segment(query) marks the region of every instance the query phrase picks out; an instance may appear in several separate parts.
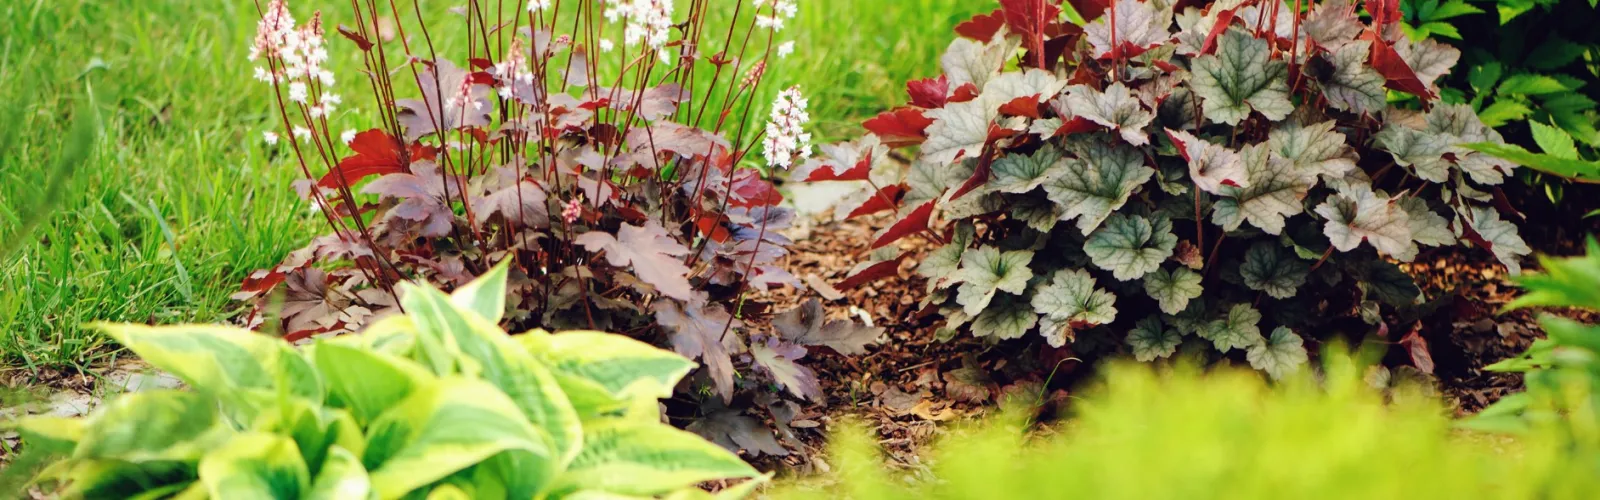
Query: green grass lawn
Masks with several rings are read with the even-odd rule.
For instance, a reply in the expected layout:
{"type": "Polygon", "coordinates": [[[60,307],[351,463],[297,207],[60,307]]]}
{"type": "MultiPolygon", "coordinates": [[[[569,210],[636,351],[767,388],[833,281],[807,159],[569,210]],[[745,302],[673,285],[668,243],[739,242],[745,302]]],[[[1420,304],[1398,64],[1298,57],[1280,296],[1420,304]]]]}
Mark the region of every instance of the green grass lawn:
{"type": "MultiPolygon", "coordinates": [[[[255,9],[251,0],[11,0],[0,4],[0,167],[0,248],[20,246],[0,267],[0,365],[13,371],[84,365],[111,352],[103,339],[80,326],[98,320],[162,323],[227,320],[241,309],[228,298],[249,271],[273,264],[322,228],[288,186],[297,170],[260,141],[260,132],[270,127],[269,88],[251,80],[246,51],[255,28],[255,9]],[[72,124],[85,121],[102,132],[56,197],[48,186],[59,160],[86,145],[71,139],[72,124]],[[24,220],[54,208],[27,240],[18,240],[24,220]]],[[[974,0],[802,0],[799,15],[783,33],[796,39],[796,53],[774,65],[768,98],[784,85],[800,84],[809,95],[818,141],[851,138],[862,118],[904,101],[903,81],[938,72],[938,56],[951,38],[952,25],[993,4],[974,0]]],[[[370,127],[355,67],[360,60],[345,39],[329,36],[347,105],[337,115],[335,129],[370,127]]],[[[320,5],[330,26],[347,20],[348,1],[302,0],[290,2],[301,18],[320,5]]],[[[425,10],[440,12],[461,2],[424,1],[425,10]]]]}

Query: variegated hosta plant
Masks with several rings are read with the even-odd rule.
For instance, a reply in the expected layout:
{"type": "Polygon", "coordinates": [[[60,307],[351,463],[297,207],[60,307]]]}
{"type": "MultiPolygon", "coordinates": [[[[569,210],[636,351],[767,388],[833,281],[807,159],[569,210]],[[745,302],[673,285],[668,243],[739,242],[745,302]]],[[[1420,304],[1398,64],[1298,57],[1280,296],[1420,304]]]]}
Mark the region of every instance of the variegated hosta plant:
{"type": "Polygon", "coordinates": [[[1122,345],[1141,361],[1170,356],[1188,338],[1281,377],[1307,360],[1302,337],[1342,316],[1381,322],[1384,304],[1405,309],[1422,301],[1419,289],[1395,263],[1413,260],[1423,248],[1469,243],[1490,252],[1514,272],[1529,249],[1493,205],[1493,190],[1516,165],[1460,145],[1501,139],[1465,106],[1437,103],[1433,83],[1459,56],[1454,49],[1428,41],[1414,42],[1399,34],[1391,4],[1369,3],[1370,21],[1346,0],[1287,4],[1271,0],[1232,0],[1180,8],[1166,0],[1117,0],[1102,12],[1080,9],[1089,24],[1068,25],[1055,1],[1003,0],[1000,9],[962,24],[942,60],[944,76],[909,82],[910,105],[880,115],[864,124],[872,134],[850,143],[821,147],[826,157],[812,160],[796,173],[798,179],[858,182],[863,189],[836,213],[848,217],[893,210],[898,219],[872,242],[881,260],[863,264],[846,286],[893,271],[902,255],[890,244],[915,234],[938,247],[916,267],[930,282],[926,305],[943,313],[945,334],[961,331],[1002,340],[1037,333],[1054,346],[1072,345],[1080,354],[1122,345]],[[881,161],[890,148],[919,146],[908,170],[881,161]],[[1395,109],[1386,105],[1388,92],[1415,93],[1426,109],[1395,109]]]}
{"type": "MultiPolygon", "coordinates": [[[[448,295],[426,286],[401,285],[405,314],[379,320],[362,334],[323,340],[298,348],[273,337],[228,327],[105,325],[104,330],[147,362],[180,378],[190,389],[137,392],[114,398],[86,418],[30,417],[18,423],[27,447],[60,455],[35,481],[65,498],[436,498],[503,498],[624,497],[674,494],[706,497],[694,486],[708,480],[759,477],[747,464],[721,447],[661,422],[657,398],[671,396],[673,385],[693,368],[691,360],[621,336],[589,331],[552,334],[539,330],[512,338],[495,325],[506,309],[506,265],[448,295]]],[[[758,481],[747,481],[735,490],[747,491],[758,481]]]]}

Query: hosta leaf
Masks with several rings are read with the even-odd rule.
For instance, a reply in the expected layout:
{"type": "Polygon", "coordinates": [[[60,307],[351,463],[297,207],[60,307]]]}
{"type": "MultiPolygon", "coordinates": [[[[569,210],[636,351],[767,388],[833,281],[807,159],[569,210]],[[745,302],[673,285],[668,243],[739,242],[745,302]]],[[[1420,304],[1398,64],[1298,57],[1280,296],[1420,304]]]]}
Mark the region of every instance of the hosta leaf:
{"type": "Polygon", "coordinates": [[[1324,95],[1328,100],[1329,105],[1335,108],[1357,114],[1376,114],[1384,108],[1386,93],[1384,86],[1387,80],[1367,63],[1371,42],[1362,40],[1349,43],[1341,47],[1328,56],[1332,69],[1326,77],[1319,80],[1324,95]]]}
{"type": "Polygon", "coordinates": [[[1240,272],[1246,286],[1252,289],[1262,291],[1275,298],[1282,299],[1294,296],[1300,286],[1304,284],[1310,269],[1308,264],[1280,245],[1270,242],[1258,242],[1247,251],[1240,272]]]}
{"type": "Polygon", "coordinates": [[[1033,252],[1022,250],[1002,252],[994,247],[985,246],[963,253],[961,266],[954,279],[962,283],[958,291],[957,301],[968,315],[976,315],[986,307],[999,290],[1014,294],[1021,294],[1025,291],[1027,282],[1033,275],[1028,266],[1033,257],[1033,252]]]}
{"type": "Polygon", "coordinates": [[[368,498],[373,489],[368,473],[356,455],[341,446],[335,445],[329,448],[327,457],[322,464],[305,498],[309,500],[338,500],[350,498],[368,498]]]}
{"type": "Polygon", "coordinates": [[[807,354],[804,347],[782,341],[775,337],[767,337],[765,342],[751,342],[750,351],[753,362],[768,371],[776,382],[797,396],[812,401],[821,401],[824,397],[816,373],[809,368],[795,362],[807,354]]]}
{"type": "Polygon", "coordinates": [[[1145,109],[1139,100],[1133,96],[1129,88],[1118,82],[1108,86],[1104,93],[1083,85],[1076,85],[1068,88],[1065,101],[1073,114],[1118,132],[1125,141],[1136,146],[1148,144],[1148,136],[1143,129],[1155,118],[1155,114],[1145,109]]]}
{"type": "Polygon", "coordinates": [[[966,222],[956,226],[954,234],[949,243],[929,253],[927,257],[918,265],[917,273],[934,282],[936,287],[944,287],[953,282],[952,280],[960,266],[963,255],[967,250],[974,235],[974,227],[966,222]]]}
{"type": "Polygon", "coordinates": [[[1280,379],[1296,372],[1308,361],[1307,351],[1304,347],[1302,338],[1286,327],[1278,326],[1268,336],[1249,348],[1246,357],[1252,367],[1267,372],[1272,379],[1280,379]]]}
{"type": "Polygon", "coordinates": [[[131,393],[114,399],[94,411],[70,455],[74,458],[135,462],[172,461],[193,462],[226,439],[233,431],[222,420],[214,400],[199,393],[168,390],[158,390],[131,393]]]}
{"type": "Polygon", "coordinates": [[[544,459],[538,468],[529,468],[523,473],[548,477],[560,463],[549,446],[546,434],[528,421],[516,404],[497,388],[483,381],[450,376],[422,387],[378,417],[367,429],[368,444],[362,462],[369,465],[371,480],[380,497],[395,498],[474,465],[504,451],[519,450],[537,454],[544,459]]]}
{"type": "Polygon", "coordinates": [[[1226,318],[1214,320],[1199,328],[1198,336],[1212,341],[1217,350],[1225,352],[1235,348],[1247,348],[1258,343],[1263,340],[1257,324],[1261,318],[1259,311],[1247,304],[1236,304],[1229,312],[1226,318]]]}
{"type": "Polygon", "coordinates": [[[1404,261],[1409,261],[1414,258],[1418,250],[1413,240],[1407,211],[1395,199],[1364,188],[1355,188],[1331,196],[1314,210],[1328,220],[1324,223],[1324,231],[1335,248],[1343,252],[1351,251],[1364,241],[1372,245],[1380,254],[1404,261]]]}
{"type": "Polygon", "coordinates": [[[1220,38],[1217,53],[1196,58],[1192,63],[1193,79],[1191,83],[1193,90],[1201,97],[1204,114],[1210,120],[1235,126],[1247,117],[1252,109],[1273,121],[1282,120],[1293,110],[1286,81],[1287,65],[1284,61],[1271,58],[1267,41],[1253,38],[1246,30],[1230,29],[1220,38]]]}
{"type": "Polygon", "coordinates": [[[239,434],[199,461],[199,476],[211,498],[248,498],[252,499],[301,498],[310,489],[310,479],[307,466],[294,440],[284,436],[261,432],[239,434]]]}
{"type": "Polygon", "coordinates": [[[1140,216],[1128,216],[1118,213],[1107,218],[1105,226],[1094,232],[1085,243],[1084,250],[1098,268],[1111,271],[1118,280],[1126,281],[1138,278],[1159,268],[1160,264],[1172,255],[1178,239],[1171,232],[1171,221],[1164,216],[1157,215],[1150,219],[1140,216]]]}
{"type": "Polygon", "coordinates": [[[1249,187],[1248,172],[1239,153],[1199,138],[1186,132],[1166,129],[1166,132],[1178,148],[1181,155],[1188,165],[1190,178],[1201,191],[1214,194],[1222,194],[1222,186],[1249,187]]]}
{"type": "Polygon", "coordinates": [[[1445,246],[1454,244],[1457,240],[1444,217],[1429,209],[1426,201],[1417,197],[1403,197],[1399,203],[1407,214],[1412,238],[1416,243],[1431,246],[1445,246]]]}
{"type": "Polygon", "coordinates": [[[246,330],[222,326],[188,325],[157,327],[129,324],[97,324],[102,331],[155,367],[175,375],[186,384],[204,393],[229,401],[240,393],[251,390],[276,391],[281,381],[288,384],[282,387],[288,394],[321,402],[325,389],[308,362],[286,343],[281,340],[246,330]]]}
{"type": "Polygon", "coordinates": [[[692,433],[654,422],[647,423],[616,419],[586,422],[584,440],[589,444],[558,481],[557,491],[578,488],[628,495],[653,496],[692,486],[706,480],[755,477],[760,474],[734,454],[692,433]]]}
{"type": "Polygon", "coordinates": [[[1290,160],[1297,169],[1331,177],[1339,177],[1356,168],[1355,156],[1347,144],[1345,136],[1334,130],[1335,122],[1330,120],[1324,122],[1302,126],[1287,122],[1273,129],[1268,136],[1268,145],[1271,152],[1290,160]]]}
{"type": "Polygon", "coordinates": [[[1284,226],[1284,218],[1304,211],[1301,201],[1307,194],[1317,178],[1293,167],[1293,162],[1270,153],[1268,146],[1262,143],[1244,148],[1240,153],[1248,173],[1248,187],[1243,188],[1228,186],[1222,188],[1222,195],[1215,203],[1211,220],[1229,231],[1235,230],[1246,220],[1269,234],[1280,234],[1284,226]]]}
{"type": "Polygon", "coordinates": [[[461,373],[488,383],[499,389],[520,409],[526,420],[538,426],[542,433],[550,438],[556,457],[565,460],[576,454],[581,442],[582,429],[576,412],[548,367],[538,361],[494,324],[478,315],[455,305],[448,296],[430,287],[403,284],[401,304],[413,319],[417,328],[419,343],[435,342],[453,347],[454,361],[461,373]]]}
{"type": "Polygon", "coordinates": [[[1134,329],[1129,332],[1126,341],[1131,348],[1136,360],[1143,362],[1147,362],[1172,355],[1182,340],[1181,333],[1176,330],[1164,328],[1160,318],[1155,316],[1150,316],[1139,320],[1134,329]]]}
{"type": "Polygon", "coordinates": [[[1087,235],[1094,231],[1109,214],[1122,207],[1137,187],[1147,182],[1156,171],[1144,164],[1144,156],[1136,149],[1121,144],[1114,146],[1095,141],[1078,154],[1078,158],[1069,160],[1066,170],[1060,176],[1044,185],[1050,199],[1064,208],[1063,222],[1077,217],[1077,226],[1082,234],[1087,235]]]}
{"type": "Polygon", "coordinates": [[[645,282],[655,287],[662,295],[681,300],[690,300],[692,290],[687,278],[689,271],[681,259],[690,252],[657,222],[651,219],[642,227],[624,223],[620,226],[616,236],[600,231],[589,231],[576,237],[574,241],[592,252],[605,252],[610,264],[620,267],[631,266],[635,275],[645,282]]]}
{"type": "Polygon", "coordinates": [[[983,99],[949,104],[943,108],[928,110],[925,115],[934,121],[927,128],[928,139],[921,145],[922,161],[946,165],[961,158],[978,156],[988,139],[990,124],[998,115],[997,107],[983,99]]]}
{"type": "Polygon", "coordinates": [[[994,161],[990,168],[995,177],[988,186],[1000,192],[1013,193],[1025,193],[1036,188],[1065,170],[1068,164],[1058,149],[1053,146],[1047,145],[1029,155],[1011,154],[994,161]]]}
{"type": "Polygon", "coordinates": [[[980,337],[993,337],[999,340],[1020,338],[1037,323],[1039,317],[1026,303],[1007,297],[995,301],[974,318],[970,326],[973,335],[980,337]]]}
{"type": "Polygon", "coordinates": [[[1120,54],[1124,57],[1137,55],[1147,49],[1166,42],[1172,38],[1169,28],[1173,19],[1172,3],[1158,9],[1156,2],[1133,0],[1117,0],[1116,10],[1115,47],[1113,43],[1111,16],[1101,16],[1083,27],[1084,35],[1089,42],[1096,58],[1103,58],[1113,55],[1113,50],[1120,48],[1120,54]]]}
{"type": "MultiPolygon", "coordinates": [[[[1095,280],[1086,270],[1057,270],[1048,283],[1040,283],[1035,289],[1031,304],[1035,312],[1049,316],[1053,320],[1079,326],[1087,326],[1108,324],[1115,320],[1117,310],[1114,305],[1116,297],[1111,292],[1095,288],[1095,280]]],[[[1065,344],[1066,339],[1045,333],[1052,346],[1059,347],[1065,344]]]]}
{"type": "Polygon", "coordinates": [[[1480,246],[1484,246],[1494,254],[1496,258],[1514,274],[1520,274],[1521,269],[1518,257],[1530,254],[1531,250],[1517,233],[1516,226],[1501,219],[1497,211],[1488,207],[1471,207],[1468,221],[1471,231],[1477,236],[1471,240],[1480,246]]]}
{"type": "Polygon", "coordinates": [[[556,374],[580,377],[595,383],[616,399],[625,400],[637,396],[653,398],[671,397],[672,387],[695,368],[695,364],[684,357],[629,337],[594,331],[569,331],[556,334],[535,330],[521,334],[516,337],[530,354],[549,366],[556,374]]]}
{"type": "Polygon", "coordinates": [[[1191,300],[1200,296],[1203,290],[1201,283],[1204,276],[1186,267],[1179,267],[1170,272],[1159,268],[1144,276],[1144,289],[1152,298],[1156,299],[1161,310],[1167,314],[1178,314],[1186,308],[1191,300]]]}

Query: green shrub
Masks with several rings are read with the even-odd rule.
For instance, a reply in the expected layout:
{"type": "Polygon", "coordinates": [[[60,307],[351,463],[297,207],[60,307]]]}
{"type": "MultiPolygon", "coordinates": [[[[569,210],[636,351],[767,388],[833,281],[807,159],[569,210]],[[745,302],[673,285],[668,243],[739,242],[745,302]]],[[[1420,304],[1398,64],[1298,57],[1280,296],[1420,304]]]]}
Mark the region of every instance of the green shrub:
{"type": "Polygon", "coordinates": [[[1232,369],[1204,374],[1187,364],[1162,373],[1143,365],[1122,364],[1109,371],[1103,388],[1073,403],[1080,414],[1057,432],[1024,433],[1021,420],[1005,419],[953,432],[921,457],[931,465],[926,471],[903,474],[883,471],[873,440],[859,427],[836,433],[832,459],[837,475],[781,484],[775,498],[852,498],[860,500],[899,498],[1335,499],[1590,498],[1600,485],[1600,469],[1594,461],[1573,461],[1557,437],[1537,433],[1518,440],[1454,431],[1444,408],[1418,391],[1396,390],[1389,401],[1363,383],[1359,366],[1339,356],[1324,356],[1331,360],[1321,382],[1303,372],[1272,385],[1256,374],[1232,369]]]}
{"type": "Polygon", "coordinates": [[[723,448],[660,422],[657,398],[671,395],[673,385],[695,366],[688,359],[624,337],[596,332],[549,333],[537,330],[512,338],[495,325],[505,310],[507,266],[502,265],[448,296],[427,286],[402,285],[402,305],[408,313],[378,320],[360,335],[320,340],[298,349],[280,339],[229,327],[102,325],[103,330],[149,363],[182,379],[191,390],[138,392],[115,398],[86,418],[28,417],[18,427],[31,451],[61,454],[35,480],[66,498],[489,498],[531,498],[621,495],[695,494],[698,482],[759,476],[752,468],[723,448]]]}
{"type": "MultiPolygon", "coordinates": [[[[1343,317],[1378,323],[1385,308],[1402,311],[1423,301],[1416,283],[1393,262],[1413,260],[1421,248],[1471,244],[1491,253],[1515,273],[1529,248],[1492,202],[1491,192],[1517,165],[1462,145],[1500,140],[1466,105],[1437,103],[1435,82],[1458,58],[1457,50],[1430,40],[1412,41],[1399,32],[1397,11],[1363,21],[1348,1],[1332,1],[1297,11],[1265,3],[1219,2],[1206,10],[1158,0],[1122,0],[1081,28],[1062,24],[1053,1],[1017,0],[961,26],[943,59],[944,76],[909,83],[910,104],[865,123],[871,134],[856,142],[821,148],[829,158],[810,161],[796,176],[809,181],[856,181],[864,186],[857,204],[838,209],[846,217],[895,209],[898,219],[871,244],[886,249],[885,264],[906,258],[890,244],[920,234],[936,247],[916,269],[930,284],[925,306],[945,318],[944,330],[1001,340],[1038,334],[1054,347],[1070,346],[1081,355],[1120,349],[1144,360],[1171,356],[1185,341],[1281,376],[1308,359],[1301,335],[1327,330],[1343,317]],[[1386,89],[1407,91],[1435,104],[1425,113],[1386,106],[1386,89]],[[908,169],[873,166],[891,147],[921,146],[908,169]]],[[[897,265],[869,265],[848,281],[859,282],[897,265]]],[[[1357,320],[1339,329],[1366,329],[1357,320]]]]}
{"type": "MultiPolygon", "coordinates": [[[[1541,422],[1561,422],[1574,439],[1600,443],[1600,397],[1595,396],[1594,389],[1600,386],[1600,327],[1545,313],[1539,320],[1549,338],[1535,341],[1527,353],[1486,367],[1490,370],[1525,373],[1526,391],[1502,399],[1476,416],[1469,424],[1474,428],[1524,432],[1541,422]]],[[[1506,310],[1534,307],[1571,307],[1600,312],[1600,243],[1591,237],[1587,246],[1587,256],[1562,259],[1541,257],[1542,274],[1519,277],[1516,281],[1527,289],[1527,293],[1507,306],[1506,310]]]]}

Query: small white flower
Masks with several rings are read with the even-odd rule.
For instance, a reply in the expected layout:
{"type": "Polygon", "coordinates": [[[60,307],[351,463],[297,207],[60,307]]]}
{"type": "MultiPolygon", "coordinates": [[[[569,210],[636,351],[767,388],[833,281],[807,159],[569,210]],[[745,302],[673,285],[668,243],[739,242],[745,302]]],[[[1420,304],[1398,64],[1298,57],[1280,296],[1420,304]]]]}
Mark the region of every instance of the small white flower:
{"type": "Polygon", "coordinates": [[[347,145],[351,144],[355,139],[357,132],[353,129],[347,129],[340,134],[341,142],[347,145]]]}
{"type": "Polygon", "coordinates": [[[547,10],[551,7],[551,0],[530,0],[527,7],[530,12],[539,12],[547,10]]]}
{"type": "Polygon", "coordinates": [[[779,45],[776,52],[779,59],[784,58],[793,53],[795,45],[794,41],[788,41],[779,45]]]}
{"type": "Polygon", "coordinates": [[[289,84],[289,99],[294,102],[299,103],[306,103],[308,96],[308,90],[307,85],[303,82],[296,81],[289,84]]]}
{"type": "Polygon", "coordinates": [[[601,39],[598,43],[599,47],[603,53],[608,53],[612,52],[615,48],[615,43],[608,39],[601,39]]]}
{"type": "Polygon", "coordinates": [[[270,146],[276,146],[279,141],[279,136],[275,133],[271,131],[263,131],[262,137],[265,143],[270,146]]]}
{"type": "Polygon", "coordinates": [[[304,140],[309,140],[312,134],[311,130],[301,126],[295,126],[293,130],[293,134],[297,139],[304,140]]]}
{"type": "Polygon", "coordinates": [[[810,143],[811,137],[802,127],[811,119],[806,111],[808,103],[799,90],[799,86],[795,86],[781,92],[773,103],[763,142],[763,155],[769,167],[787,169],[797,161],[810,157],[812,147],[810,143]]]}
{"type": "Polygon", "coordinates": [[[637,45],[642,42],[653,49],[661,49],[668,41],[672,24],[673,5],[671,0],[616,0],[608,3],[604,16],[611,22],[616,22],[620,19],[625,19],[624,41],[627,46],[637,45]]]}

